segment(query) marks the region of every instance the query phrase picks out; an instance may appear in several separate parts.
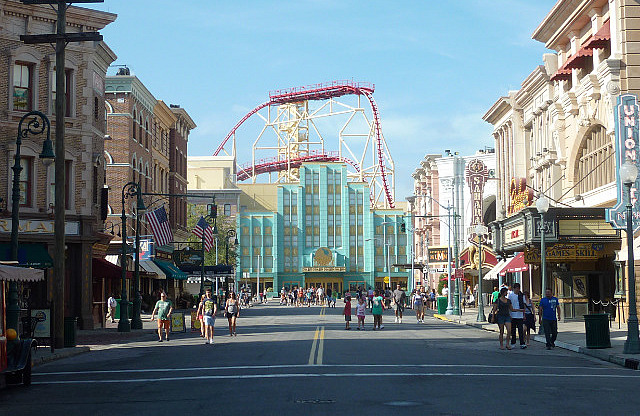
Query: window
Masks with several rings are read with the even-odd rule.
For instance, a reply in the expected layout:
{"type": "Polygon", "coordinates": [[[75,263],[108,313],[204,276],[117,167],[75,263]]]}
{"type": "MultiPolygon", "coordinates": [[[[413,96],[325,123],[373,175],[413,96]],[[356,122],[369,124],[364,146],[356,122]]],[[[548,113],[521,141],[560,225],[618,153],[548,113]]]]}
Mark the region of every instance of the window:
{"type": "Polygon", "coordinates": [[[605,128],[601,125],[597,125],[587,134],[583,141],[583,145],[578,153],[577,170],[577,177],[579,181],[577,188],[578,193],[582,194],[615,181],[615,161],[613,145],[606,132],[605,128]]]}
{"type": "Polygon", "coordinates": [[[134,109],[133,114],[133,140],[136,140],[136,132],[137,132],[135,124],[137,119],[136,111],[134,109]]]}
{"type": "Polygon", "coordinates": [[[32,82],[31,69],[32,68],[29,64],[17,62],[14,66],[13,91],[13,109],[19,111],[28,111],[32,110],[32,90],[33,86],[32,82]]]}
{"type": "Polygon", "coordinates": [[[226,216],[230,216],[231,214],[231,204],[224,204],[224,215],[226,216]]]}
{"type": "Polygon", "coordinates": [[[20,161],[20,165],[22,168],[19,178],[20,196],[20,206],[27,207],[32,207],[32,197],[33,175],[33,157],[21,157],[20,161]]]}
{"type": "MultiPolygon", "coordinates": [[[[66,68],[65,73],[65,117],[70,117],[72,113],[71,112],[71,92],[72,70],[66,68]]],[[[55,114],[56,90],[56,80],[54,76],[52,83],[52,114],[55,114]]]]}
{"type": "Polygon", "coordinates": [[[148,150],[149,146],[149,136],[148,123],[149,122],[145,123],[145,146],[148,150]]]}

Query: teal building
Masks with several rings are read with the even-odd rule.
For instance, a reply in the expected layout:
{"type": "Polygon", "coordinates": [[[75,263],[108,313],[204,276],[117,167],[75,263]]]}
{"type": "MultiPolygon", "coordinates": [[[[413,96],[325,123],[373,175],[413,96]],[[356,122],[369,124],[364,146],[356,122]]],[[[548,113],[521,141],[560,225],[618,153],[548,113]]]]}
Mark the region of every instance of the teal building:
{"type": "Polygon", "coordinates": [[[259,279],[260,290],[278,291],[283,287],[305,287],[322,285],[340,293],[362,287],[382,288],[399,283],[407,289],[409,276],[411,236],[407,234],[411,218],[401,209],[374,209],[370,202],[370,190],[367,183],[347,181],[347,169],[343,163],[312,162],[304,164],[299,168],[299,183],[238,185],[243,192],[240,199],[240,213],[237,217],[238,242],[240,246],[236,271],[238,284],[251,285],[254,292],[259,279]]]}

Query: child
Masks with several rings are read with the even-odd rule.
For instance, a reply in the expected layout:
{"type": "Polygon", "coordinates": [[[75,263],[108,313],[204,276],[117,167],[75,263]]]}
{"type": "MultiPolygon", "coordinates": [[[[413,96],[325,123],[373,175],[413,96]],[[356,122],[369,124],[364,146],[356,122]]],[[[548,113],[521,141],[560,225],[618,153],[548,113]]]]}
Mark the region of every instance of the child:
{"type": "Polygon", "coordinates": [[[350,330],[351,310],[351,298],[349,297],[345,297],[344,302],[345,302],[345,306],[344,307],[343,312],[345,319],[345,330],[350,330]]]}
{"type": "Polygon", "coordinates": [[[366,305],[364,296],[362,296],[359,300],[357,305],[356,308],[356,313],[358,320],[358,325],[357,330],[365,330],[365,317],[366,305]]]}
{"type": "Polygon", "coordinates": [[[381,330],[385,327],[381,325],[382,321],[382,314],[384,309],[384,305],[382,296],[380,296],[380,291],[376,290],[375,289],[372,307],[372,312],[374,320],[374,324],[373,328],[375,331],[376,327],[381,330]]]}

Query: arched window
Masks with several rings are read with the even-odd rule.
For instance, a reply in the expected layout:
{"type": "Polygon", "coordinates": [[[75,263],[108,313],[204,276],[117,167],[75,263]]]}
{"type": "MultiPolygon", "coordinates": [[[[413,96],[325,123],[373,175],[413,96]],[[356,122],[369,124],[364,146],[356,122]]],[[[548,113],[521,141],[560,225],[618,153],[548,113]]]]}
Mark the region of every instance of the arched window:
{"type": "Polygon", "coordinates": [[[133,139],[136,140],[136,128],[135,124],[137,119],[136,112],[134,109],[133,114],[133,139]]]}
{"type": "Polygon", "coordinates": [[[615,161],[613,143],[603,126],[597,125],[588,131],[583,140],[580,150],[578,151],[576,165],[577,172],[576,179],[577,184],[576,188],[577,194],[582,194],[615,181],[615,161]]]}

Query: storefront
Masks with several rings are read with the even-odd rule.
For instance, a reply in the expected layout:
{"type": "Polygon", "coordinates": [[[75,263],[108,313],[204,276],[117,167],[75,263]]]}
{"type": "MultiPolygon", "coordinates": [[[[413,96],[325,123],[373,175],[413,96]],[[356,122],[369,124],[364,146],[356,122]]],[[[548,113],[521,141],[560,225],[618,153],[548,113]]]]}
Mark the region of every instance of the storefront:
{"type": "MultiPolygon", "coordinates": [[[[544,235],[546,246],[545,252],[547,275],[547,285],[559,299],[562,307],[562,316],[566,318],[578,318],[590,312],[598,312],[602,310],[602,304],[614,300],[616,289],[615,251],[620,249],[620,232],[612,228],[605,220],[605,208],[550,208],[544,219],[544,235]]],[[[530,280],[530,289],[535,300],[543,293],[540,271],[541,258],[540,245],[540,215],[535,208],[528,207],[504,220],[494,222],[490,224],[494,238],[494,250],[504,257],[515,257],[503,266],[503,270],[516,269],[521,273],[528,271],[530,280]]],[[[615,310],[607,310],[615,314],[615,310]]]]}

